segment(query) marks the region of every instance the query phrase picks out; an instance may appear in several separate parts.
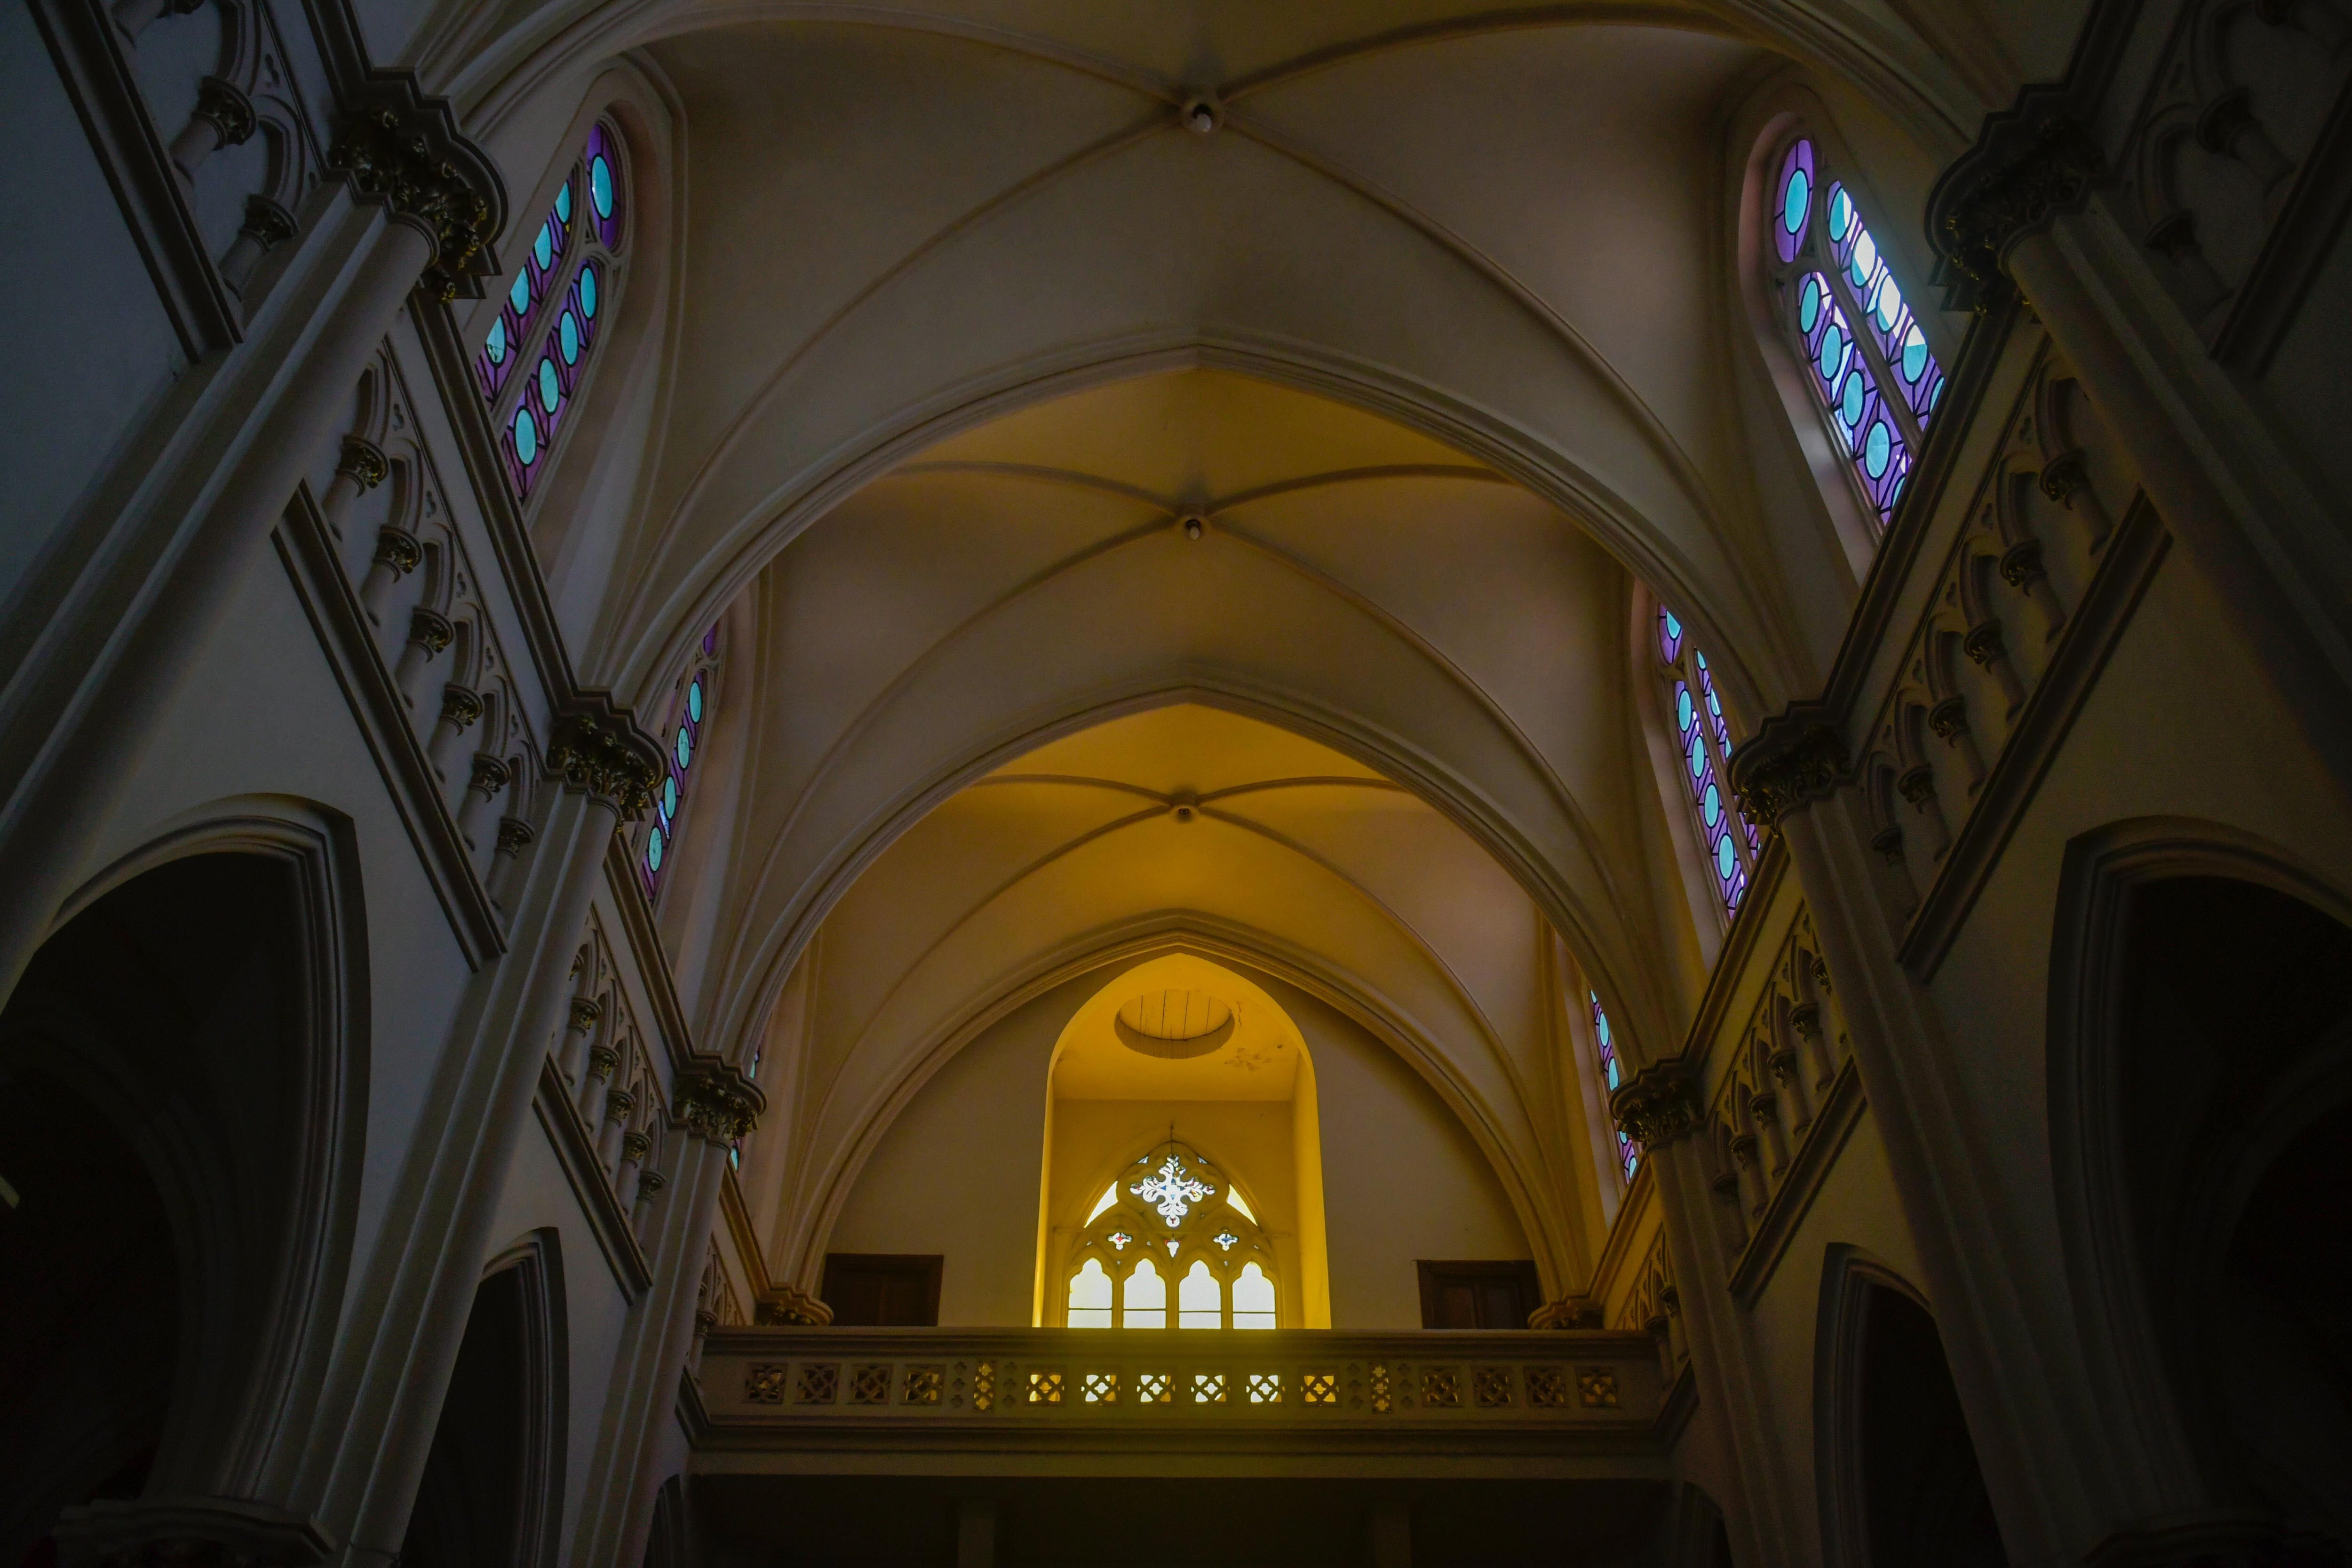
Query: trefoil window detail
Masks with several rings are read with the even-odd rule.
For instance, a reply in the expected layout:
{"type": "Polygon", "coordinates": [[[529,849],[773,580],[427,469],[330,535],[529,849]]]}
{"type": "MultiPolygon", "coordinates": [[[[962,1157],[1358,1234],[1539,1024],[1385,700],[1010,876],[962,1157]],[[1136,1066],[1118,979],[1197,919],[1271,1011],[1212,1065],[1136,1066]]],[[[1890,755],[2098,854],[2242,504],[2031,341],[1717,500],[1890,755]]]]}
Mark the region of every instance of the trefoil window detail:
{"type": "Polygon", "coordinates": [[[1137,1158],[1094,1206],[1063,1269],[1065,1321],[1068,1327],[1134,1330],[1273,1329],[1277,1326],[1279,1283],[1272,1244],[1234,1184],[1196,1151],[1172,1139],[1137,1158]]]}

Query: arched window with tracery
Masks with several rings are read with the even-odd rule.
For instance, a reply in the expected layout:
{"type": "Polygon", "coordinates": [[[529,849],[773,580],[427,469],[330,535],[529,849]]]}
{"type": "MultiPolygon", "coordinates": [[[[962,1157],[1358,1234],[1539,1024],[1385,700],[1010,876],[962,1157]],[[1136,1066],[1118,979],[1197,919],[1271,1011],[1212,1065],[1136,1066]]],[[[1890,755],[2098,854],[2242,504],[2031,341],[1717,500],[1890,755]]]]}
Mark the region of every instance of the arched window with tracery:
{"type": "MultiPolygon", "coordinates": [[[[1589,990],[1588,994],[1595,1035],[1596,1051],[1607,1093],[1612,1095],[1621,1085],[1622,1073],[1611,1024],[1596,992],[1589,990]]],[[[1637,1171],[1642,1155],[1641,1146],[1620,1128],[1615,1130],[1617,1168],[1622,1180],[1630,1183],[1637,1171]]]]}
{"type": "Polygon", "coordinates": [[[1825,169],[1812,140],[1799,136],[1785,148],[1777,163],[1766,258],[1780,314],[1832,438],[1843,451],[1882,529],[1890,521],[1945,386],[1945,375],[1916,316],[1848,186],[1825,169]]]}
{"type": "Polygon", "coordinates": [[[1278,1279],[1273,1248],[1249,1204],[1221,1171],[1186,1144],[1171,1140],[1144,1154],[1110,1183],[1094,1205],[1064,1270],[1066,1326],[1141,1329],[1274,1329],[1278,1321],[1278,1279]]]}
{"type": "Polygon", "coordinates": [[[1728,789],[1728,759],[1732,747],[1730,727],[1706,658],[1686,637],[1683,623],[1662,605],[1656,617],[1657,686],[1666,705],[1667,724],[1676,744],[1681,791],[1698,830],[1701,851],[1726,915],[1738,912],[1750,884],[1761,841],[1756,828],[1735,810],[1728,789]]]}
{"type": "Polygon", "coordinates": [[[595,348],[617,300],[625,230],[622,146],[615,132],[602,121],[594,126],[540,226],[531,233],[523,260],[476,358],[477,383],[490,410],[515,495],[527,500],[547,470],[567,415],[578,403],[595,348]]]}
{"type": "Polygon", "coordinates": [[[691,782],[714,700],[719,657],[719,628],[715,624],[698,643],[694,658],[678,681],[664,738],[666,761],[663,779],[657,789],[639,851],[639,875],[648,900],[658,900],[667,868],[673,857],[691,782]]]}

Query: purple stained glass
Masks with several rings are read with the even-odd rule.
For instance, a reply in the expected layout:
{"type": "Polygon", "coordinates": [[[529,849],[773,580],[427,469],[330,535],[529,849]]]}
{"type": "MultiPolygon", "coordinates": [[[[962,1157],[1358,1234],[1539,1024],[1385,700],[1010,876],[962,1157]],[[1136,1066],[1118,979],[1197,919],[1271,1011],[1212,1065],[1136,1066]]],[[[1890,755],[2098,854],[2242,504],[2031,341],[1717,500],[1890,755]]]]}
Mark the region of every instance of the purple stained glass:
{"type": "Polygon", "coordinates": [[[1658,626],[1662,659],[1668,664],[1674,663],[1679,656],[1684,635],[1682,624],[1671,612],[1660,606],[1658,626]]]}
{"type": "Polygon", "coordinates": [[[549,212],[526,245],[522,267],[514,279],[476,362],[478,380],[486,400],[495,400],[509,380],[564,262],[571,245],[573,180],[566,180],[549,212]]]}
{"type": "Polygon", "coordinates": [[[1889,520],[1911,466],[1909,448],[1893,421],[1855,340],[1853,331],[1822,273],[1806,273],[1798,282],[1798,322],[1807,351],[1809,380],[1845,445],[1847,456],[1884,524],[1889,520]]]}
{"type": "Polygon", "coordinates": [[[1862,310],[1864,322],[1894,374],[1899,394],[1923,430],[1941,394],[1944,377],[1915,314],[1897,284],[1885,257],[1842,184],[1832,184],[1827,202],[1832,256],[1862,310]]]}
{"type": "Polygon", "coordinates": [[[675,853],[678,817],[686,799],[689,773],[700,752],[703,729],[708,720],[712,664],[715,659],[719,628],[715,624],[699,641],[702,657],[680,688],[673,721],[674,742],[667,751],[664,782],[653,799],[652,818],[640,858],[639,875],[649,900],[658,895],[665,862],[675,853]]]}
{"type": "Polygon", "coordinates": [[[1800,140],[1790,148],[1782,164],[1777,184],[1773,226],[1776,251],[1781,263],[1792,262],[1802,244],[1806,226],[1811,214],[1816,179],[1813,150],[1809,140],[1800,140]]]}
{"type": "MultiPolygon", "coordinates": [[[[1597,1047],[1606,1087],[1612,1093],[1620,1086],[1622,1076],[1610,1023],[1595,992],[1589,990],[1588,994],[1594,1025],[1597,1047]]],[[[1621,1130],[1616,1133],[1618,1160],[1622,1176],[1630,1182],[1642,1157],[1640,1147],[1621,1130]]]]}
{"type": "Polygon", "coordinates": [[[622,194],[620,187],[620,150],[614,139],[602,123],[592,129],[583,156],[588,212],[606,249],[618,249],[623,229],[622,194]]]}

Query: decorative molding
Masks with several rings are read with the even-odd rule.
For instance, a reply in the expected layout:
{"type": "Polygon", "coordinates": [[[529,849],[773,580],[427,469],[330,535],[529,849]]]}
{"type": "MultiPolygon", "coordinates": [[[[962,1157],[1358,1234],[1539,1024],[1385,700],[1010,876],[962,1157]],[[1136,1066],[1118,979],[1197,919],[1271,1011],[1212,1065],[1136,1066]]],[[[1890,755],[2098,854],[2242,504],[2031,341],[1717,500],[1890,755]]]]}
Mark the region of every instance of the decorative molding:
{"type": "Polygon", "coordinates": [[[1822,703],[1797,703],[1764,721],[1754,736],[1729,759],[1731,783],[1743,816],[1760,828],[1772,829],[1791,811],[1830,796],[1843,780],[1848,765],[1845,744],[1829,710],[1822,703]]]}
{"type": "Polygon", "coordinates": [[[1611,1110],[1619,1126],[1650,1154],[1689,1134],[1705,1118],[1696,1081],[1681,1057],[1661,1060],[1644,1068],[1611,1097],[1611,1110]]]}
{"type": "Polygon", "coordinates": [[[431,237],[436,251],[419,283],[428,294],[444,301],[481,296],[483,281],[500,273],[491,244],[505,224],[506,196],[495,162],[459,132],[454,112],[446,100],[424,95],[409,73],[377,72],[371,76],[356,108],[337,137],[329,161],[346,176],[356,197],[376,202],[431,237]]]}
{"type": "Polygon", "coordinates": [[[477,970],[507,949],[501,916],[478,873],[390,668],[385,662],[373,625],[341,566],[324,516],[306,483],[299,486],[272,539],[335,679],[469,966],[477,970]]]}
{"type": "Polygon", "coordinates": [[[2063,112],[1990,123],[1976,147],[1948,168],[1929,195],[1929,234],[1943,259],[1937,280],[1948,284],[1947,309],[1960,305],[1978,310],[2011,287],[2005,272],[2007,254],[2018,240],[2042,228],[2057,214],[2080,209],[2106,169],[2105,152],[2080,122],[2063,112]]]}
{"type": "Polygon", "coordinates": [[[672,967],[649,904],[635,869],[635,853],[626,836],[615,832],[606,845],[604,875],[619,915],[622,933],[650,1000],[655,1024],[664,1041],[674,1075],[687,1068],[696,1058],[690,1032],[677,989],[672,967]]]}
{"type": "Polygon", "coordinates": [[[161,304],[191,363],[235,345],[243,339],[243,313],[215,266],[189,205],[184,184],[151,115],[124,51],[122,37],[104,5],[86,0],[29,0],[32,13],[151,277],[161,304]]]}
{"type": "Polygon", "coordinates": [[[1527,1327],[1531,1330],[1549,1331],[1598,1330],[1602,1327],[1603,1307],[1588,1295],[1572,1295],[1541,1306],[1529,1315],[1527,1327]]]}
{"type": "Polygon", "coordinates": [[[711,1056],[698,1055],[677,1073],[671,1110],[676,1122],[695,1136],[719,1149],[730,1148],[755,1128],[759,1114],[764,1108],[764,1099],[758,1088],[731,1064],[711,1056]]]}
{"type": "Polygon", "coordinates": [[[1825,1184],[1867,1103],[1853,1060],[1849,1057],[1840,1067],[1826,1100],[1815,1113],[1813,1128],[1791,1158],[1789,1168],[1729,1274],[1728,1289],[1744,1308],[1755,1309],[1816,1195],[1825,1184]]]}
{"type": "Polygon", "coordinates": [[[1932,980],[2054,760],[2168,552],[2169,534],[2143,496],[2136,500],[2111,539],[2078,606],[2068,616],[2046,668],[2024,700],[1967,816],[1897,945],[1896,959],[1922,984],[1932,980]]]}
{"type": "Polygon", "coordinates": [[[803,1327],[822,1328],[831,1324],[833,1310],[811,1293],[787,1281],[771,1285],[755,1308],[755,1321],[761,1326],[803,1327]]]}
{"type": "Polygon", "coordinates": [[[635,820],[650,803],[652,790],[662,776],[662,748],[636,725],[633,711],[614,702],[608,691],[586,689],[558,708],[548,766],[569,787],[580,789],[612,805],[624,820],[635,820]]]}
{"type": "Polygon", "coordinates": [[[576,1107],[574,1093],[553,1058],[544,1054],[532,1105],[575,1197],[625,1296],[633,1300],[644,1295],[653,1282],[650,1263],[627,1214],[622,1209],[599,1158],[593,1131],[586,1125],[576,1107]]]}
{"type": "Polygon", "coordinates": [[[246,1500],[199,1496],[104,1500],[66,1509],[55,1530],[59,1562],[68,1568],[307,1568],[328,1562],[337,1552],[336,1542],[315,1518],[246,1500]]]}

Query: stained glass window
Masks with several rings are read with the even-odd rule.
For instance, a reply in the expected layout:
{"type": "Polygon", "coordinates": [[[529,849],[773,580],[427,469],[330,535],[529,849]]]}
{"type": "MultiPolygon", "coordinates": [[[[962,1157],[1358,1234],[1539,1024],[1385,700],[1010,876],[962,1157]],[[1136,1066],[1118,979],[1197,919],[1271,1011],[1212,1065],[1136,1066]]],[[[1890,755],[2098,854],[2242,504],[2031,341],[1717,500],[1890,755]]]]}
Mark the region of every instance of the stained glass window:
{"type": "Polygon", "coordinates": [[[639,873],[648,900],[657,899],[676,845],[693,767],[698,755],[712,702],[719,652],[719,628],[714,625],[700,641],[696,657],[680,680],[666,734],[664,775],[655,795],[641,849],[639,873]]]}
{"type": "Polygon", "coordinates": [[[1167,1285],[1151,1258],[1145,1257],[1139,1260],[1124,1283],[1123,1322],[1128,1329],[1163,1329],[1167,1322],[1167,1285]]]}
{"type": "Polygon", "coordinates": [[[1761,843],[1756,830],[1737,810],[1729,795],[1727,764],[1732,744],[1727,720],[1706,656],[1689,642],[1679,618],[1662,605],[1658,610],[1657,635],[1662,686],[1678,755],[1678,772],[1699,832],[1700,849],[1726,913],[1736,912],[1747,893],[1761,843]]]}
{"type": "Polygon", "coordinates": [[[1276,1327],[1276,1288],[1256,1262],[1244,1265],[1232,1288],[1233,1326],[1237,1329],[1272,1329],[1276,1327]]]}
{"type": "Polygon", "coordinates": [[[1112,1326],[1112,1302],[1113,1282],[1099,1262],[1090,1258],[1069,1281],[1066,1321],[1068,1326],[1077,1328],[1093,1327],[1108,1328],[1112,1326]]]}
{"type": "Polygon", "coordinates": [[[618,141],[601,122],[592,130],[581,154],[535,231],[475,362],[479,390],[490,407],[511,482],[519,498],[528,498],[545,471],[560,426],[577,397],[610,302],[612,270],[618,261],[623,234],[618,141]]]}
{"type": "Polygon", "coordinates": [[[1223,1327],[1223,1288],[1205,1260],[1195,1260],[1179,1284],[1179,1327],[1182,1329],[1217,1329],[1223,1327]]]}
{"type": "MultiPolygon", "coordinates": [[[[1602,1075],[1608,1090],[1612,1093],[1621,1084],[1621,1070],[1611,1025],[1596,992],[1588,991],[1602,1075]]],[[[1615,1131],[1618,1166],[1623,1178],[1630,1182],[1637,1169],[1641,1156],[1640,1147],[1622,1129],[1615,1131]]]]}
{"type": "Polygon", "coordinates": [[[1805,378],[1882,527],[1890,521],[1944,388],[1945,377],[1914,311],[1846,185],[1819,170],[1814,143],[1801,138],[1786,149],[1773,189],[1772,258],[1775,286],[1806,368],[1805,378]]]}
{"type": "Polygon", "coordinates": [[[1172,1138],[1139,1155],[1093,1205],[1062,1269],[1069,1324],[1107,1327],[1114,1315],[1121,1329],[1276,1328],[1279,1282],[1272,1242],[1224,1173],[1192,1147],[1172,1138]],[[1110,1298],[1091,1282],[1095,1271],[1110,1282],[1110,1298]]]}

